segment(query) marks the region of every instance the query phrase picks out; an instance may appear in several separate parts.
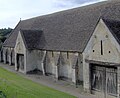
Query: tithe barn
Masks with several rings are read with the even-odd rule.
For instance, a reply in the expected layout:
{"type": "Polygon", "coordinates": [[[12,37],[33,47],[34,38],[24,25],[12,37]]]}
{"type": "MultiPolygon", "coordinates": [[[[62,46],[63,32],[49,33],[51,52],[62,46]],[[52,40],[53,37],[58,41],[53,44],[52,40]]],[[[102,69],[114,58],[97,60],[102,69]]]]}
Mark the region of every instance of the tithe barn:
{"type": "Polygon", "coordinates": [[[65,79],[71,81],[75,83],[83,82],[83,87],[86,92],[92,93],[97,95],[101,98],[120,98],[120,0],[110,0],[108,1],[102,2],[81,7],[72,9],[51,14],[37,17],[25,20],[20,20],[16,27],[14,29],[4,43],[1,52],[1,61],[10,65],[15,65],[15,70],[19,71],[26,74],[36,70],[40,71],[44,75],[51,75],[59,81],[59,79],[65,79]]]}

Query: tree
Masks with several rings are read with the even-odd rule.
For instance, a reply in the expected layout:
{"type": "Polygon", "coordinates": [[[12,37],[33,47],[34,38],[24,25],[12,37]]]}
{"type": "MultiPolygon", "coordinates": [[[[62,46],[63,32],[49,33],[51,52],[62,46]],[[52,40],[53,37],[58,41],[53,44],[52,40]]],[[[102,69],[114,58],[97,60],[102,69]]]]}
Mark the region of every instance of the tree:
{"type": "Polygon", "coordinates": [[[11,28],[3,28],[1,29],[0,30],[0,49],[2,47],[2,43],[4,43],[4,42],[13,29],[11,28]]]}

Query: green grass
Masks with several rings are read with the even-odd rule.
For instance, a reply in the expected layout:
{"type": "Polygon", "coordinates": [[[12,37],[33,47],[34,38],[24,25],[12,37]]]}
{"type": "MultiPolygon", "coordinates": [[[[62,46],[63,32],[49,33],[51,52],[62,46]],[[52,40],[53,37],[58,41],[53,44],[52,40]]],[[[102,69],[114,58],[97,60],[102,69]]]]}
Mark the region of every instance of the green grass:
{"type": "Polygon", "coordinates": [[[0,67],[0,91],[2,91],[6,94],[7,98],[77,98],[75,97],[70,95],[59,91],[53,89],[46,86],[41,85],[30,80],[26,79],[21,76],[14,73],[8,71],[0,67]]]}

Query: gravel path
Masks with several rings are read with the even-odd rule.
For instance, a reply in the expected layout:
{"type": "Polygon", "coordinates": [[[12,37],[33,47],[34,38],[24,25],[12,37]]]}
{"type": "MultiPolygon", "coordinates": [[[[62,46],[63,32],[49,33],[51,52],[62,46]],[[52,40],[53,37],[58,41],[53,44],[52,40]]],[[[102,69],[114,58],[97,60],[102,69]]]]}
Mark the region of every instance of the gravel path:
{"type": "Polygon", "coordinates": [[[35,74],[29,75],[31,74],[27,75],[29,74],[26,75],[22,73],[18,72],[17,73],[14,69],[14,66],[10,66],[6,64],[0,63],[0,66],[10,71],[20,75],[35,82],[39,83],[43,85],[46,85],[47,86],[63,92],[76,96],[78,98],[97,98],[93,95],[84,93],[82,88],[80,85],[77,89],[76,87],[73,83],[61,80],[57,81],[51,76],[36,75],[35,74]]]}

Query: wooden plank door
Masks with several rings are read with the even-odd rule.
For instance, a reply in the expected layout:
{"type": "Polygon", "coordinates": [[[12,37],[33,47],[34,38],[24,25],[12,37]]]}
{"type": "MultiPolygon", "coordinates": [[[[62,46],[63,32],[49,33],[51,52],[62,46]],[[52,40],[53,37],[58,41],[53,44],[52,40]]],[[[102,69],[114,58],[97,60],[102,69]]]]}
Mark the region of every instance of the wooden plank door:
{"type": "Polygon", "coordinates": [[[104,67],[100,67],[98,66],[92,65],[91,72],[91,85],[92,93],[96,95],[97,97],[98,98],[104,98],[105,94],[104,96],[104,89],[105,75],[105,68],[104,67]]]}
{"type": "Polygon", "coordinates": [[[113,98],[117,97],[117,69],[115,68],[106,68],[106,91],[105,89],[106,93],[106,98],[113,98]]]}
{"type": "Polygon", "coordinates": [[[97,65],[93,64],[91,68],[91,87],[92,91],[96,96],[97,94],[97,98],[116,98],[117,96],[117,68],[113,67],[108,67],[108,66],[106,67],[101,65],[97,65]]]}

